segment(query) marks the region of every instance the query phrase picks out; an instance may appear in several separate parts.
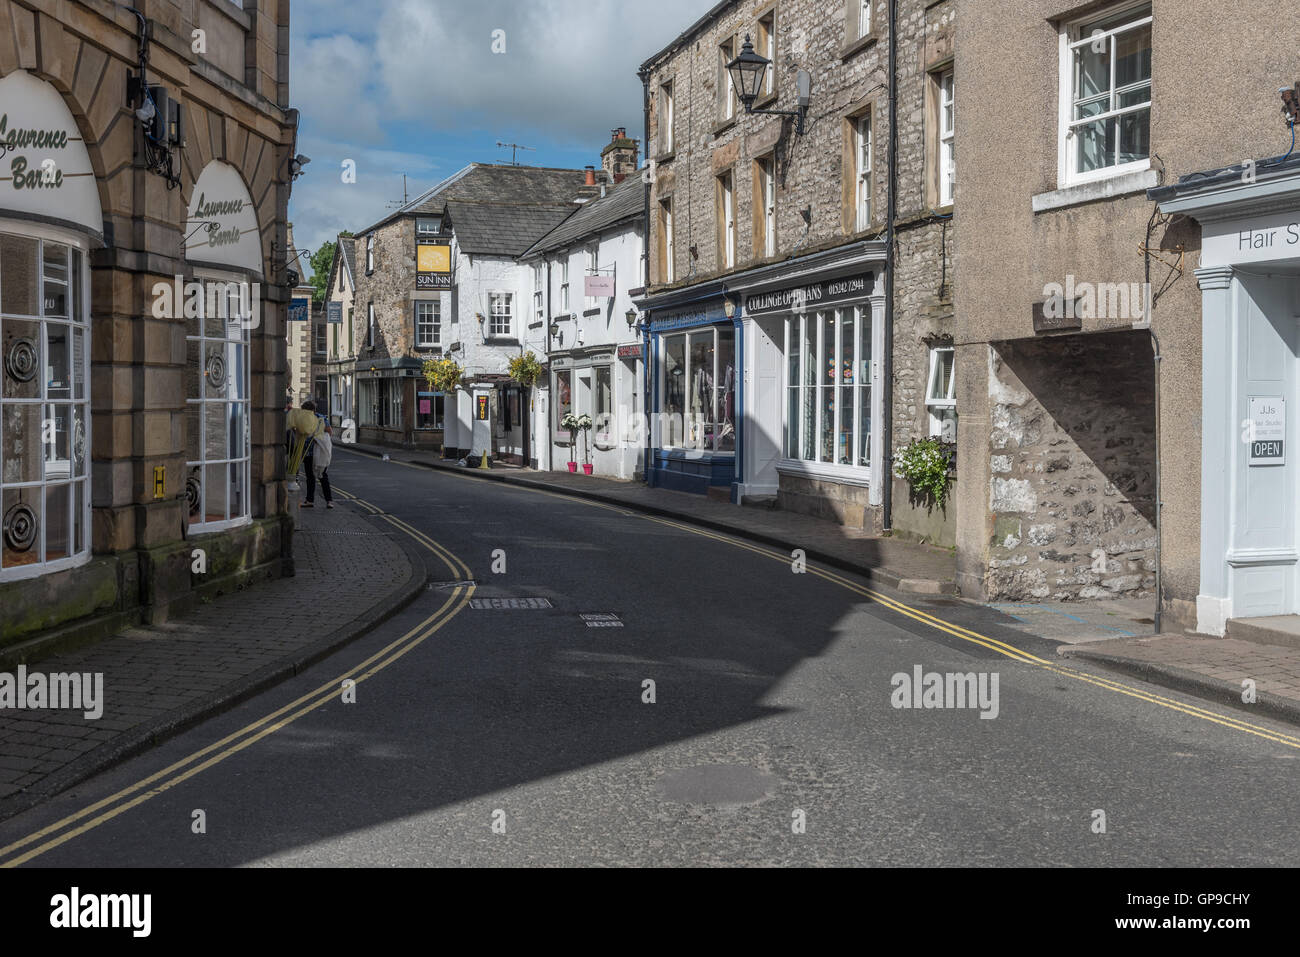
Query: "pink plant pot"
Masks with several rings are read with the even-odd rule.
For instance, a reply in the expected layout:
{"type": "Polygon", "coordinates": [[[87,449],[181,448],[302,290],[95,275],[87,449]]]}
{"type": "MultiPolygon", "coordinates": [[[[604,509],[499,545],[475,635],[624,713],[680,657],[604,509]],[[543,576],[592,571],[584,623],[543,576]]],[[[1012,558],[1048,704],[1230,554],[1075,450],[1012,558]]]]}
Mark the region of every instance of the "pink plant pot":
{"type": "Polygon", "coordinates": [[[593,475],[593,464],[588,464],[584,463],[583,466],[584,473],[587,475],[593,475]]]}
{"type": "Polygon", "coordinates": [[[570,473],[576,473],[578,463],[571,461],[566,464],[568,464],[568,469],[570,473]]]}

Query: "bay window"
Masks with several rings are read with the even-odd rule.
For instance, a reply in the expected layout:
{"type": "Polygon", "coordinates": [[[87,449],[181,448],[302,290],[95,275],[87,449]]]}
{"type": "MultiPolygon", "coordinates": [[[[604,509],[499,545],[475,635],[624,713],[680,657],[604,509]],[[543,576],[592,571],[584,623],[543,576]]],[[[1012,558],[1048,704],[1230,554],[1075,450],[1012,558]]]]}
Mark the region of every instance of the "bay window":
{"type": "Polygon", "coordinates": [[[662,412],[660,424],[660,446],[664,448],[681,448],[715,452],[735,452],[735,387],[736,383],[734,327],[726,326],[662,336],[662,412]]]}
{"type": "Polygon", "coordinates": [[[786,320],[787,394],[784,454],[789,459],[856,467],[871,466],[871,381],[872,331],[869,311],[859,306],[791,316],[786,320]]]}
{"type": "Polygon", "coordinates": [[[190,528],[201,531],[215,531],[249,521],[249,464],[251,455],[249,413],[250,376],[249,355],[250,304],[240,293],[241,284],[232,277],[199,276],[205,288],[201,313],[186,320],[187,367],[186,422],[186,495],[190,528]]]}
{"type": "Polygon", "coordinates": [[[76,243],[0,230],[0,418],[0,580],[27,577],[75,565],[90,552],[89,437],[88,379],[89,369],[89,338],[88,269],[85,251],[76,243]]]}

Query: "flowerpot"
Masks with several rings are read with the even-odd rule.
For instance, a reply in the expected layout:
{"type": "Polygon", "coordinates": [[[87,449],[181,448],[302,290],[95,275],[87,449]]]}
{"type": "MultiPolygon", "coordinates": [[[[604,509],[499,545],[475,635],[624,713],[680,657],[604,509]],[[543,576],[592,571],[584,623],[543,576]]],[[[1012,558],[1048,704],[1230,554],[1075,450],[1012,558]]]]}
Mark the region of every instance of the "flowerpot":
{"type": "Polygon", "coordinates": [[[587,475],[592,475],[594,466],[591,464],[584,463],[583,466],[584,473],[587,475]]]}
{"type": "Polygon", "coordinates": [[[571,461],[567,463],[568,465],[568,469],[570,473],[576,473],[578,463],[571,461]]]}

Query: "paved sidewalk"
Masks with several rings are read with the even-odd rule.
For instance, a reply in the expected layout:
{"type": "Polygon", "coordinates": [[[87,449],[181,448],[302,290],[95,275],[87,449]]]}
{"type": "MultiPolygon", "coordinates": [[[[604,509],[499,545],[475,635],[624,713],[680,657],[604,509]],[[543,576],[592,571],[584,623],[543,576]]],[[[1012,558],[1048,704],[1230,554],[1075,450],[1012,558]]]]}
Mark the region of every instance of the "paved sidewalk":
{"type": "Polygon", "coordinates": [[[86,719],[80,710],[0,710],[0,821],[190,725],[288,677],[366,631],[410,602],[424,587],[425,569],[413,546],[364,516],[357,507],[340,498],[332,511],[320,507],[302,512],[301,525],[294,537],[295,577],[268,582],[210,601],[185,617],[158,626],[134,627],[91,647],[28,665],[28,673],[103,673],[103,715],[97,720],[86,719]]]}
{"type": "Polygon", "coordinates": [[[431,452],[387,449],[361,445],[347,445],[338,448],[376,456],[387,455],[397,461],[609,503],[665,517],[672,517],[789,551],[802,548],[808,559],[855,573],[901,591],[922,594],[956,594],[954,551],[851,530],[834,522],[763,506],[740,507],[705,496],[648,487],[644,484],[585,475],[495,466],[487,471],[460,466],[431,452]]]}
{"type": "Polygon", "coordinates": [[[1254,711],[1294,723],[1300,723],[1300,649],[1267,645],[1235,639],[1165,635],[1118,639],[1062,647],[1057,652],[1063,657],[1080,659],[1169,688],[1190,693],[1218,703],[1254,711]],[[1246,681],[1252,681],[1258,700],[1252,704],[1242,700],[1246,681]]]}

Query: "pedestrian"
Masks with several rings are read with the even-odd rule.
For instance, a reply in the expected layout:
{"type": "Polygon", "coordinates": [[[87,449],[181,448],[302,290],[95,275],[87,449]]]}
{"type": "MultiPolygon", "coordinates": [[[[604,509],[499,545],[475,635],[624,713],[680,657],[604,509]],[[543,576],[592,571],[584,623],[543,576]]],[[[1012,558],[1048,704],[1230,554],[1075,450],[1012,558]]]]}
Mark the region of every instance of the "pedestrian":
{"type": "MultiPolygon", "coordinates": [[[[327,443],[323,456],[324,465],[319,467],[321,474],[327,468],[332,454],[332,442],[328,432],[329,426],[325,417],[316,412],[316,406],[313,400],[309,399],[302,403],[302,409],[313,413],[317,419],[316,429],[309,438],[303,464],[306,474],[306,498],[301,504],[302,508],[313,508],[318,476],[318,464],[321,460],[321,447],[327,443]]],[[[328,483],[328,477],[324,476],[322,483],[327,508],[333,508],[332,493],[328,483]]]]}
{"type": "Polygon", "coordinates": [[[314,466],[316,473],[316,479],[320,482],[327,509],[333,509],[332,492],[328,475],[328,468],[332,459],[332,428],[327,422],[321,432],[314,437],[314,466]]]}

